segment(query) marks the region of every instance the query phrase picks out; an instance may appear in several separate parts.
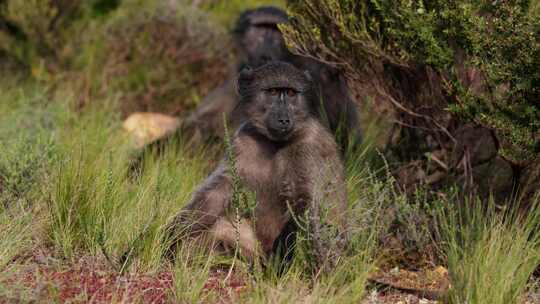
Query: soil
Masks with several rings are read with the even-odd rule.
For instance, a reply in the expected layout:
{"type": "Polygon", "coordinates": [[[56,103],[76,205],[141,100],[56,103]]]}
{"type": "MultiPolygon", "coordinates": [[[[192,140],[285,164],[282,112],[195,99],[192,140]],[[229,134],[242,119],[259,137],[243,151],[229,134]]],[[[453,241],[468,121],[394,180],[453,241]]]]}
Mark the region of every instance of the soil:
{"type": "MultiPolygon", "coordinates": [[[[107,264],[106,260],[93,257],[84,257],[74,261],[58,260],[48,249],[40,249],[32,252],[29,256],[19,257],[14,261],[18,266],[12,269],[13,273],[8,280],[0,281],[0,303],[54,302],[63,303],[93,303],[97,304],[114,302],[129,303],[173,303],[174,277],[171,271],[163,270],[151,273],[133,273],[121,274],[107,264]]],[[[413,272],[398,268],[386,269],[379,269],[371,275],[368,296],[360,303],[368,304],[435,304],[450,286],[448,272],[443,266],[413,272]]],[[[216,294],[216,303],[234,303],[236,298],[249,288],[245,277],[234,273],[226,280],[228,269],[212,269],[203,289],[216,294]]],[[[527,304],[540,303],[540,294],[529,294],[523,303],[527,304]]]]}

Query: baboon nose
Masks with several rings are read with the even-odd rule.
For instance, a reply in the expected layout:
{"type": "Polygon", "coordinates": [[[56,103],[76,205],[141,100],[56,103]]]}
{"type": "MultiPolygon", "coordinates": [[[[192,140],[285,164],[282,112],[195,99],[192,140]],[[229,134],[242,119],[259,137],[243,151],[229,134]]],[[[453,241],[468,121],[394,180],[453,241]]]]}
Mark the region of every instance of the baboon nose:
{"type": "Polygon", "coordinates": [[[283,118],[278,120],[279,124],[283,127],[288,127],[290,124],[290,119],[288,118],[283,118]]]}

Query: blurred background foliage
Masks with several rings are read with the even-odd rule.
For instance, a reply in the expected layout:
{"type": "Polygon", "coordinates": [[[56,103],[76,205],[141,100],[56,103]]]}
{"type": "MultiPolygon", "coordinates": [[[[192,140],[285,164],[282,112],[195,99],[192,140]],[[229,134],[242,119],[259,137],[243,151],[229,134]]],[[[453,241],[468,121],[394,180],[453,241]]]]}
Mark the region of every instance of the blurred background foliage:
{"type": "Polygon", "coordinates": [[[216,86],[227,76],[230,68],[234,66],[234,51],[228,33],[240,11],[257,6],[264,1],[221,1],[153,0],[149,1],[133,0],[68,0],[1,0],[0,5],[0,67],[8,73],[26,74],[39,81],[61,87],[75,87],[78,92],[77,107],[81,107],[100,96],[113,93],[121,100],[120,107],[124,115],[137,111],[153,111],[177,114],[194,106],[208,91],[216,86]]]}

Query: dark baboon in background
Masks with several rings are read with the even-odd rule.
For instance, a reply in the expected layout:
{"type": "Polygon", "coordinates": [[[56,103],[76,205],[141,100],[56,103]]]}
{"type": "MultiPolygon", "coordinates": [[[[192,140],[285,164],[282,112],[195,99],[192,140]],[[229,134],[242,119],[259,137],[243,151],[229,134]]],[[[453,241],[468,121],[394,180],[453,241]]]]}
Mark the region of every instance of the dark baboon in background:
{"type": "MultiPolygon", "coordinates": [[[[335,69],[327,65],[309,58],[294,55],[287,50],[283,37],[276,24],[287,22],[288,18],[285,12],[275,7],[261,7],[256,9],[245,11],[238,19],[233,34],[234,39],[240,53],[240,69],[245,66],[255,68],[271,60],[278,60],[288,62],[300,69],[309,71],[314,78],[315,90],[319,91],[320,100],[313,100],[310,106],[316,109],[316,116],[323,120],[338,137],[336,138],[343,148],[349,147],[349,139],[358,144],[361,140],[361,134],[357,110],[351,97],[344,77],[335,69]]],[[[246,118],[240,111],[236,111],[238,104],[238,98],[233,77],[229,78],[225,83],[206,96],[199,106],[185,121],[184,127],[197,138],[204,139],[215,136],[223,137],[223,125],[222,118],[224,112],[228,118],[229,125],[233,130],[240,125],[246,118]]]]}
{"type": "Polygon", "coordinates": [[[174,234],[178,231],[188,231],[188,235],[225,250],[236,247],[237,231],[240,235],[238,239],[243,255],[247,257],[266,256],[274,252],[276,239],[281,236],[285,226],[290,234],[298,229],[292,216],[301,216],[308,212],[314,240],[315,255],[320,266],[332,265],[343,251],[346,240],[346,217],[347,199],[343,168],[335,139],[314,114],[311,105],[317,97],[309,72],[303,72],[287,62],[271,62],[256,69],[245,69],[239,74],[238,85],[242,113],[246,118],[231,141],[236,173],[246,190],[255,194],[256,204],[251,215],[241,219],[238,226],[231,211],[234,179],[226,157],[194,194],[191,201],[172,222],[169,232],[174,234]]]}
{"type": "Polygon", "coordinates": [[[239,63],[235,70],[231,72],[231,76],[221,85],[208,94],[184,123],[184,127],[198,139],[205,140],[212,137],[222,138],[224,134],[223,125],[223,113],[229,118],[229,125],[231,129],[236,129],[244,118],[232,112],[238,104],[238,97],[235,86],[237,73],[248,64],[253,67],[258,66],[263,60],[288,58],[290,54],[286,48],[282,35],[276,25],[287,21],[287,16],[285,12],[275,7],[261,7],[253,10],[247,10],[240,15],[233,30],[232,34],[239,57],[239,63]]]}
{"type": "Polygon", "coordinates": [[[273,7],[261,7],[256,9],[244,11],[237,20],[233,33],[234,40],[240,52],[240,69],[247,64],[254,66],[259,66],[269,60],[281,60],[289,58],[291,54],[286,47],[284,39],[278,28],[278,24],[288,22],[287,14],[283,10],[273,7]]]}

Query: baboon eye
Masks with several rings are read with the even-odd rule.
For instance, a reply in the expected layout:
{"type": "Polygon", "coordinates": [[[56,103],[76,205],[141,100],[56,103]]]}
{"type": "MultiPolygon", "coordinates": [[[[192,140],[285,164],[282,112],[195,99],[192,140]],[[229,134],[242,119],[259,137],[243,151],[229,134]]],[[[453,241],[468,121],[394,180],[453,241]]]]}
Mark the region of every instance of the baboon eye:
{"type": "Polygon", "coordinates": [[[286,92],[289,97],[293,97],[296,96],[297,92],[295,90],[291,89],[287,89],[287,92],[286,92]]]}
{"type": "Polygon", "coordinates": [[[268,93],[273,96],[279,95],[278,94],[278,90],[274,88],[270,88],[269,90],[268,88],[268,93]]]}

